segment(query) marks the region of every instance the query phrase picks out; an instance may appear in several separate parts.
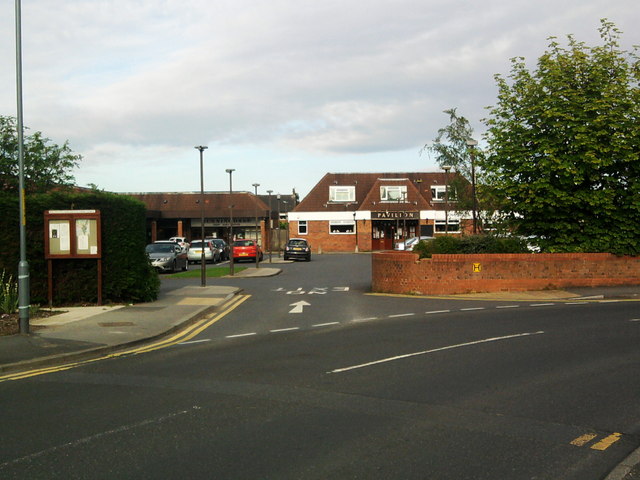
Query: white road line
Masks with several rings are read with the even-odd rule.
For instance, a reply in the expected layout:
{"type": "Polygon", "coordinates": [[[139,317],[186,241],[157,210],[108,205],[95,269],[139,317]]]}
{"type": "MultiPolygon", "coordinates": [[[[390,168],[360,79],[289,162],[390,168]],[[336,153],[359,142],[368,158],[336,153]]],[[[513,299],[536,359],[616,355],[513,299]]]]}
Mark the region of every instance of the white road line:
{"type": "Polygon", "coordinates": [[[428,311],[424,313],[427,314],[434,314],[445,313],[449,313],[452,311],[450,310],[438,310],[436,311],[428,311]]]}
{"type": "Polygon", "coordinates": [[[503,305],[499,306],[494,307],[498,309],[503,309],[516,308],[520,307],[520,305],[503,305]]]}
{"type": "Polygon", "coordinates": [[[179,342],[178,345],[186,345],[199,343],[208,342],[212,340],[210,339],[204,339],[200,340],[196,340],[184,342],[179,342]]]}
{"type": "Polygon", "coordinates": [[[329,323],[325,323],[312,325],[312,327],[321,327],[335,325],[339,324],[341,322],[327,322],[329,323]]]}
{"type": "Polygon", "coordinates": [[[566,302],[565,305],[587,305],[588,303],[589,302],[582,301],[580,302],[566,302]]]}
{"type": "Polygon", "coordinates": [[[539,331],[535,332],[529,332],[499,337],[495,337],[443,347],[430,350],[390,357],[383,359],[362,364],[337,369],[327,372],[328,374],[333,373],[339,373],[371,366],[417,356],[443,351],[457,348],[491,342],[528,336],[544,334],[544,331],[539,331]]]}
{"type": "Polygon", "coordinates": [[[226,336],[226,338],[237,338],[242,337],[258,335],[257,334],[256,332],[252,332],[250,333],[249,333],[233,335],[226,336]]]}
{"type": "Polygon", "coordinates": [[[284,332],[288,331],[299,330],[299,327],[289,327],[291,328],[286,328],[270,330],[271,333],[275,333],[284,332]]]}
{"type": "Polygon", "coordinates": [[[402,317],[413,316],[416,314],[414,313],[407,313],[405,314],[399,314],[389,315],[388,318],[397,318],[402,317]]]}
{"type": "Polygon", "coordinates": [[[366,318],[358,319],[353,319],[352,322],[364,322],[374,320],[378,320],[378,317],[370,317],[366,318]]]}
{"type": "Polygon", "coordinates": [[[468,311],[483,310],[486,308],[484,307],[474,307],[470,308],[463,308],[459,310],[461,311],[468,311]]]}
{"type": "Polygon", "coordinates": [[[640,318],[636,319],[632,319],[628,321],[632,322],[640,322],[640,318]]]}
{"type": "Polygon", "coordinates": [[[556,305],[553,303],[542,303],[538,304],[531,304],[528,306],[534,307],[547,306],[551,306],[556,305]]]}

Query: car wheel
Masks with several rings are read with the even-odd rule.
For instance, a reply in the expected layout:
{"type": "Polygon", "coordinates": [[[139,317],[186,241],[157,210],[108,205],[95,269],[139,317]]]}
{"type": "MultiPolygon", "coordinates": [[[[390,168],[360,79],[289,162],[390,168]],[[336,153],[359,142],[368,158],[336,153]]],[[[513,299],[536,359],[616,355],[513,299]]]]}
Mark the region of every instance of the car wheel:
{"type": "Polygon", "coordinates": [[[184,271],[188,271],[189,266],[189,262],[187,261],[186,261],[182,270],[184,271]]]}
{"type": "Polygon", "coordinates": [[[175,273],[177,269],[177,264],[175,259],[172,264],[172,266],[171,273],[175,273]]]}
{"type": "Polygon", "coordinates": [[[310,254],[306,259],[307,262],[310,262],[311,258],[310,254]]]}

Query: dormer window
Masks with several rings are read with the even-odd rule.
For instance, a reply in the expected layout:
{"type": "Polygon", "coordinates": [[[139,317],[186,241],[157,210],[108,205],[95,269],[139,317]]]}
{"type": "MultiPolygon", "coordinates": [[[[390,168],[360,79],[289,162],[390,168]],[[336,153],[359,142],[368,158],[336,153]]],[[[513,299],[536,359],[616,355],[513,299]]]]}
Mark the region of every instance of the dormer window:
{"type": "Polygon", "coordinates": [[[355,186],[329,186],[329,202],[355,202],[355,186]]]}
{"type": "MultiPolygon", "coordinates": [[[[431,188],[432,201],[437,202],[444,202],[446,198],[447,194],[447,189],[445,185],[432,185],[431,188]]],[[[449,185],[448,192],[448,200],[454,202],[457,200],[456,189],[449,185]]]]}
{"type": "Polygon", "coordinates": [[[407,189],[406,185],[395,185],[391,186],[380,186],[380,200],[383,202],[406,202],[407,198],[407,189]]]}

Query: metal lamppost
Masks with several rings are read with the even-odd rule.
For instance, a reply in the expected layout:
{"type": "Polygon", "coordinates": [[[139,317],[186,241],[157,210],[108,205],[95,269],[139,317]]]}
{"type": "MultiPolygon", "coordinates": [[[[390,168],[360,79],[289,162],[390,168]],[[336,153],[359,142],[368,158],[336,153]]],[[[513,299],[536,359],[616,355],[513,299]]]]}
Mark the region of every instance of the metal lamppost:
{"type": "MultiPolygon", "coordinates": [[[[233,204],[231,203],[229,206],[230,217],[229,222],[229,233],[230,255],[230,275],[233,276],[234,274],[234,269],[233,246],[233,204]]],[[[229,185],[230,202],[232,202],[232,173],[236,170],[234,169],[228,169],[224,170],[229,174],[229,185]]]]}
{"type": "MultiPolygon", "coordinates": [[[[284,208],[284,213],[286,214],[289,210],[288,203],[290,202],[283,200],[284,208]]],[[[287,228],[285,232],[285,245],[288,241],[289,235],[288,225],[288,222],[284,222],[287,223],[287,228]]],[[[279,228],[280,226],[280,217],[278,222],[279,228]]],[[[288,217],[287,215],[287,219],[288,221],[288,217]]]]}
{"type": "Polygon", "coordinates": [[[281,256],[280,251],[280,203],[281,195],[277,193],[276,199],[277,197],[277,239],[278,257],[280,257],[281,256]]]}
{"type": "Polygon", "coordinates": [[[466,143],[470,150],[471,170],[472,191],[473,219],[473,233],[477,235],[477,206],[476,189],[475,166],[475,148],[479,142],[471,138],[466,139],[466,143]]]}
{"type": "Polygon", "coordinates": [[[254,187],[256,200],[255,209],[255,221],[256,243],[256,268],[259,268],[259,256],[257,251],[258,239],[258,217],[257,200],[258,196],[257,189],[260,185],[259,183],[253,183],[252,186],[254,187]]]}
{"type": "Polygon", "coordinates": [[[21,34],[21,0],[15,0],[16,47],[16,75],[17,97],[17,125],[18,147],[19,173],[19,232],[20,254],[18,269],[18,284],[19,296],[18,300],[19,320],[19,334],[29,334],[30,298],[30,282],[29,265],[26,258],[26,222],[24,176],[23,100],[22,95],[22,57],[21,34]]]}
{"type": "Polygon", "coordinates": [[[203,152],[209,147],[205,146],[196,146],[195,149],[199,150],[200,154],[199,156],[200,160],[200,199],[201,233],[201,241],[202,245],[201,256],[201,286],[206,287],[206,269],[205,246],[205,236],[204,213],[204,187],[203,164],[203,152]]]}
{"type": "Polygon", "coordinates": [[[269,263],[272,263],[272,212],[271,195],[273,192],[273,190],[267,190],[268,196],[269,207],[268,218],[269,223],[268,226],[268,241],[269,259],[269,263]]]}
{"type": "Polygon", "coordinates": [[[445,234],[448,234],[448,218],[449,198],[449,171],[451,170],[451,166],[442,166],[445,172],[445,234]]]}

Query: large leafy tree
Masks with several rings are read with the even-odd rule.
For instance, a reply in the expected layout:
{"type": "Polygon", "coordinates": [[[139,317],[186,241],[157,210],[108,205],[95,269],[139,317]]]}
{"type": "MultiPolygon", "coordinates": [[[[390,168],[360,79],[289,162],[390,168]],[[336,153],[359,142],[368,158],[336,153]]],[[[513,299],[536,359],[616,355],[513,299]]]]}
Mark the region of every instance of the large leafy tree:
{"type": "Polygon", "coordinates": [[[535,236],[544,250],[551,251],[613,252],[620,254],[640,254],[640,64],[636,49],[630,52],[621,49],[619,43],[620,33],[612,23],[602,19],[600,30],[602,45],[590,47],[570,36],[565,48],[552,37],[548,50],[538,60],[536,70],[528,71],[523,58],[512,59],[512,68],[507,78],[496,76],[499,92],[497,105],[491,108],[486,138],[490,152],[482,164],[497,197],[502,199],[502,211],[509,215],[512,224],[520,234],[535,236]]]}
{"type": "MultiPolygon", "coordinates": [[[[56,186],[72,185],[75,180],[71,172],[78,165],[82,157],[71,150],[67,141],[61,146],[54,144],[39,131],[32,134],[24,136],[24,170],[25,190],[30,193],[39,192],[45,192],[56,186]]],[[[0,115],[0,185],[3,191],[18,191],[19,171],[17,128],[15,118],[0,115]]]]}

